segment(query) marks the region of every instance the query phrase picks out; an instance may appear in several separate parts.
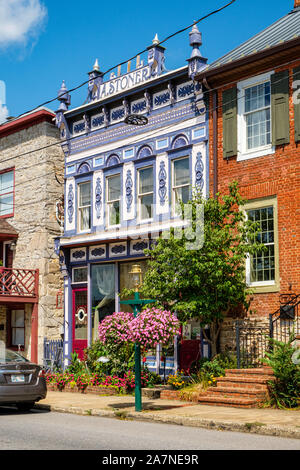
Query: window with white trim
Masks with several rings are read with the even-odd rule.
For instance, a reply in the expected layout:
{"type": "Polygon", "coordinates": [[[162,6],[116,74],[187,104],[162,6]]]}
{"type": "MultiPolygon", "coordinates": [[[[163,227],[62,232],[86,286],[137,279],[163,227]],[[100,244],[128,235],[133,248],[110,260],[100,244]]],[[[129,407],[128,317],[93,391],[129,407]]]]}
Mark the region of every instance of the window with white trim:
{"type": "Polygon", "coordinates": [[[13,215],[14,209],[14,170],[10,171],[5,171],[0,174],[0,216],[4,216],[7,217],[13,215]]]}
{"type": "Polygon", "coordinates": [[[76,284],[82,283],[86,283],[88,279],[87,278],[88,276],[87,271],[87,267],[77,267],[72,269],[72,283],[78,283],[76,284]]]}
{"type": "Polygon", "coordinates": [[[12,310],[11,313],[11,346],[20,346],[18,345],[24,346],[25,342],[25,311],[23,310],[12,310]]]}
{"type": "Polygon", "coordinates": [[[185,157],[173,160],[172,184],[173,202],[174,213],[180,213],[179,203],[182,202],[185,204],[189,201],[190,197],[190,176],[189,157],[185,157]]]}
{"type": "Polygon", "coordinates": [[[79,232],[86,231],[91,228],[91,186],[90,182],[86,182],[78,184],[78,226],[79,232]]]}
{"type": "Polygon", "coordinates": [[[107,215],[108,219],[107,221],[109,226],[114,226],[120,224],[120,205],[121,185],[121,181],[120,174],[115,175],[107,177],[107,215]]]}
{"type": "Polygon", "coordinates": [[[238,155],[239,160],[261,156],[272,153],[272,137],[271,114],[271,74],[264,74],[238,83],[238,155]]]}
{"type": "Polygon", "coordinates": [[[153,187],[153,166],[149,167],[138,170],[138,208],[139,220],[143,221],[144,220],[152,219],[153,215],[153,194],[154,196],[153,187]]]}
{"type": "Polygon", "coordinates": [[[261,288],[262,292],[269,288],[271,292],[279,288],[279,255],[277,225],[277,203],[276,198],[268,198],[265,200],[257,200],[251,201],[245,205],[245,209],[248,220],[257,223],[259,228],[258,233],[258,242],[265,245],[265,250],[249,255],[246,264],[246,276],[247,284],[254,288],[261,288]]]}

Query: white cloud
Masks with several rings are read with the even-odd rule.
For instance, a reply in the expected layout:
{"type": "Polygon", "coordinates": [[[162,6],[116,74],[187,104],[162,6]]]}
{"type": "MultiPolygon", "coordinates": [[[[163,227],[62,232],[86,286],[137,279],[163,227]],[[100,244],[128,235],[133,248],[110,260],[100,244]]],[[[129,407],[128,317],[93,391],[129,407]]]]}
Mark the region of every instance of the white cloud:
{"type": "Polygon", "coordinates": [[[19,45],[23,46],[27,44],[30,39],[35,38],[39,33],[44,23],[44,21],[47,15],[47,10],[40,0],[0,0],[0,47],[5,48],[12,45],[19,45]]]}

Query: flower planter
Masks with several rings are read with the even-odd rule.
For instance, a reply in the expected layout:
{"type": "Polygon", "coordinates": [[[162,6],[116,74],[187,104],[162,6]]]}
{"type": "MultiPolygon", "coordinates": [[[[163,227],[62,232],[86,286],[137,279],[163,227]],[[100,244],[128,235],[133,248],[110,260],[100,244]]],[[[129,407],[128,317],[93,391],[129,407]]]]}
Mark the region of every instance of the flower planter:
{"type": "Polygon", "coordinates": [[[47,386],[47,390],[50,391],[70,392],[75,393],[80,393],[85,394],[89,393],[94,394],[111,395],[115,395],[117,394],[117,390],[113,388],[108,387],[92,386],[88,386],[84,388],[78,388],[77,385],[73,386],[69,385],[71,384],[66,384],[65,387],[60,387],[56,385],[58,384],[48,384],[47,386]]]}

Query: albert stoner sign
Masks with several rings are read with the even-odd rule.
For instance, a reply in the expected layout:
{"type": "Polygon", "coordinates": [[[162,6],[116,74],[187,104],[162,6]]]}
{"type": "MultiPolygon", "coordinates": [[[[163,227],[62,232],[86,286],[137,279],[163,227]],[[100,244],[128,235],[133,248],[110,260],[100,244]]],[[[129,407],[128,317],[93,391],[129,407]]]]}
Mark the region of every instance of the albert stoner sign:
{"type": "Polygon", "coordinates": [[[134,87],[147,81],[156,75],[156,71],[151,68],[152,67],[148,65],[146,66],[128,73],[119,77],[114,78],[109,81],[102,83],[99,87],[98,99],[106,98],[118,93],[129,89],[134,87]]]}

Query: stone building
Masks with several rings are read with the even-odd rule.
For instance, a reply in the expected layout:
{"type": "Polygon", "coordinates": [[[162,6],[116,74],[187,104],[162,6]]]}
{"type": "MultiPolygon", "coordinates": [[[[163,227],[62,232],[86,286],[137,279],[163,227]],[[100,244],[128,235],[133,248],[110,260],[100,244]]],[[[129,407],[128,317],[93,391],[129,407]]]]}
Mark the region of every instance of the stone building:
{"type": "MultiPolygon", "coordinates": [[[[160,45],[156,35],[144,58],[137,57],[136,66],[132,71],[130,62],[124,74],[119,67],[105,79],[97,61],[89,74],[88,95],[86,103],[76,109],[69,109],[70,99],[64,82],[58,96],[61,105],[56,113],[57,126],[60,130],[65,159],[65,220],[64,233],[60,240],[61,256],[63,260],[65,311],[65,335],[64,350],[65,364],[69,363],[71,352],[76,351],[81,358],[84,349],[98,338],[98,323],[107,315],[120,310],[120,293],[123,289],[132,287],[129,273],[133,265],[138,263],[143,272],[146,266],[145,250],[160,233],[174,227],[182,227],[182,221],[176,208],[179,201],[188,202],[193,188],[198,187],[206,194],[208,189],[207,112],[201,86],[193,83],[193,76],[207,64],[199,50],[203,40],[195,24],[190,33],[191,56],[186,65],[168,72],[165,68],[165,48],[160,45]]],[[[182,359],[189,356],[189,363],[199,352],[201,331],[199,325],[191,323],[187,329],[187,341],[181,345],[180,354],[182,359]]],[[[179,365],[176,344],[168,357],[167,368],[172,371],[179,365]]],[[[152,352],[148,364],[153,370],[160,371],[160,355],[158,350],[152,352]]]]}
{"type": "MultiPolygon", "coordinates": [[[[213,63],[196,76],[196,80],[206,83],[210,102],[209,135],[210,175],[210,193],[213,197],[217,192],[226,193],[230,181],[238,181],[241,194],[248,201],[244,209],[248,217],[260,223],[262,240],[267,250],[249,258],[246,265],[246,278],[248,286],[252,289],[251,306],[252,314],[243,320],[244,325],[259,327],[269,334],[269,322],[272,317],[272,325],[286,328],[287,322],[297,317],[297,310],[300,300],[300,155],[299,147],[300,137],[300,105],[299,95],[300,73],[300,0],[295,0],[293,9],[273,24],[213,63]]],[[[234,319],[229,317],[224,324],[221,342],[222,348],[232,348],[235,342],[234,319]]]]}
{"type": "Polygon", "coordinates": [[[2,267],[0,269],[0,339],[10,348],[20,349],[26,357],[36,362],[42,363],[44,338],[60,339],[63,325],[63,310],[60,294],[62,286],[58,257],[54,250],[54,240],[61,232],[59,214],[63,193],[63,155],[60,145],[54,145],[58,142],[59,134],[53,120],[54,114],[46,108],[40,108],[32,112],[8,121],[0,126],[0,259],[2,267]]]}

